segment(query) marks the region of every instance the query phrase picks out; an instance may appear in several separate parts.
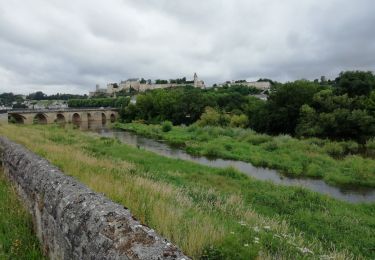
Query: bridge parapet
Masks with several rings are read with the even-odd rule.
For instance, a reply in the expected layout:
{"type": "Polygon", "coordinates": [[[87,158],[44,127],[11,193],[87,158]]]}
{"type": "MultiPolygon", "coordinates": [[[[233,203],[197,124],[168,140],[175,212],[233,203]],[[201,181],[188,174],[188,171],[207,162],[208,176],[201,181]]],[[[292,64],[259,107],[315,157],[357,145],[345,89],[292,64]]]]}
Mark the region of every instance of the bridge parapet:
{"type": "Polygon", "coordinates": [[[106,107],[104,108],[71,108],[51,109],[17,109],[5,110],[5,112],[12,113],[42,113],[59,112],[63,112],[88,111],[119,111],[119,109],[117,108],[106,107]]]}
{"type": "Polygon", "coordinates": [[[48,124],[57,122],[62,123],[76,123],[92,121],[100,121],[104,122],[109,120],[113,122],[117,119],[118,115],[118,109],[114,108],[79,108],[77,109],[61,109],[27,110],[14,110],[8,111],[8,117],[13,119],[12,120],[17,123],[28,124],[38,123],[43,124],[48,124]]]}

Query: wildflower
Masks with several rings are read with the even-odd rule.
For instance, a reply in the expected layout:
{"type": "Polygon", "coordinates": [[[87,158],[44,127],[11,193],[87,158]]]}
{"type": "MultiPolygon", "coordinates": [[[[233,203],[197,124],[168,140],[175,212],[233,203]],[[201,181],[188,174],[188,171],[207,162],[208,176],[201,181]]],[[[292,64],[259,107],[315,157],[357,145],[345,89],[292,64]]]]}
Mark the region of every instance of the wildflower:
{"type": "Polygon", "coordinates": [[[244,244],[244,247],[248,247],[250,245],[248,244],[244,244]]]}
{"type": "Polygon", "coordinates": [[[263,228],[267,230],[270,230],[272,228],[269,226],[264,226],[263,228]]]}
{"type": "Polygon", "coordinates": [[[254,227],[253,230],[258,233],[260,230],[258,227],[254,227]]]}
{"type": "Polygon", "coordinates": [[[306,254],[306,253],[313,254],[313,252],[309,249],[305,247],[303,248],[297,247],[297,249],[299,249],[301,253],[306,254]]]}
{"type": "Polygon", "coordinates": [[[254,243],[258,244],[259,242],[259,238],[257,237],[254,238],[254,243]]]}
{"type": "Polygon", "coordinates": [[[233,232],[233,231],[229,233],[231,234],[236,234],[233,232]]]}
{"type": "Polygon", "coordinates": [[[242,226],[246,226],[247,224],[243,221],[239,221],[241,222],[237,222],[242,226]]]}

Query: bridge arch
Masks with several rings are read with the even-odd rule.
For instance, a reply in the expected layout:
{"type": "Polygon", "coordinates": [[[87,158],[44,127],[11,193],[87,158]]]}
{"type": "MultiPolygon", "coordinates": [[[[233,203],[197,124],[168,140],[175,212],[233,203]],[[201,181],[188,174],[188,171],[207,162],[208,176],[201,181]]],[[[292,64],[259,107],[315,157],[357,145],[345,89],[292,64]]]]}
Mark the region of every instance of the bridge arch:
{"type": "Polygon", "coordinates": [[[25,118],[25,117],[21,115],[16,113],[11,113],[13,114],[9,114],[8,118],[8,122],[13,123],[20,124],[24,124],[25,118]]]}
{"type": "Polygon", "coordinates": [[[45,114],[41,113],[37,113],[34,117],[33,122],[35,124],[47,124],[47,118],[45,114]]]}
{"type": "Polygon", "coordinates": [[[74,113],[72,116],[72,123],[77,124],[81,123],[81,117],[78,113],[74,113]]]}
{"type": "Polygon", "coordinates": [[[105,114],[106,113],[101,113],[102,124],[105,124],[107,120],[107,118],[105,114]]]}
{"type": "Polygon", "coordinates": [[[66,123],[66,119],[64,115],[65,114],[60,113],[57,113],[55,122],[58,123],[66,123]]]}
{"type": "Polygon", "coordinates": [[[92,113],[87,113],[87,117],[89,122],[93,120],[94,120],[91,114],[92,113]]]}
{"type": "Polygon", "coordinates": [[[110,120],[113,124],[114,121],[115,123],[116,117],[114,113],[111,113],[110,116],[110,120]]]}

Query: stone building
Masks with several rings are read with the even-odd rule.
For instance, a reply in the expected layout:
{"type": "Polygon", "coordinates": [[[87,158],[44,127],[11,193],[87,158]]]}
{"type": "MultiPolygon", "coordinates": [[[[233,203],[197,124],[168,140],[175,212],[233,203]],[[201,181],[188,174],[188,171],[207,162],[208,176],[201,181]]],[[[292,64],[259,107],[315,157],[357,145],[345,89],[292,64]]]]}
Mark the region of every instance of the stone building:
{"type": "Polygon", "coordinates": [[[241,82],[230,81],[217,85],[220,87],[226,85],[230,86],[237,85],[242,85],[250,87],[254,87],[263,91],[269,90],[271,87],[271,83],[267,81],[262,82],[264,81],[258,82],[259,81],[253,82],[249,82],[245,81],[241,82]]]}
{"type": "Polygon", "coordinates": [[[101,85],[97,84],[96,85],[95,91],[91,92],[89,92],[89,96],[92,97],[99,94],[107,94],[108,92],[106,88],[100,88],[100,86],[101,85]]]}
{"type": "Polygon", "coordinates": [[[128,92],[133,89],[139,92],[143,92],[147,90],[176,87],[179,86],[193,84],[197,88],[205,88],[204,81],[199,79],[196,73],[194,73],[193,81],[187,81],[184,83],[171,83],[169,82],[165,84],[160,84],[152,83],[151,80],[144,82],[137,78],[131,78],[126,80],[119,83],[111,83],[107,84],[107,89],[101,89],[97,84],[95,92],[89,92],[90,97],[100,94],[105,94],[110,96],[114,95],[118,92],[123,91],[128,92]]]}

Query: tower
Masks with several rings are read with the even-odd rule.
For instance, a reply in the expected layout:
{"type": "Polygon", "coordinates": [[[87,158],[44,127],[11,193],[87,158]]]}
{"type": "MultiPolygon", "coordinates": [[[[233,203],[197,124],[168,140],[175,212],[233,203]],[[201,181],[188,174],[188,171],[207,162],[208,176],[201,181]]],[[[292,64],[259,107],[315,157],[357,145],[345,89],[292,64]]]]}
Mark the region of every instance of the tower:
{"type": "Polygon", "coordinates": [[[198,87],[198,77],[196,73],[194,73],[194,87],[198,87]]]}

